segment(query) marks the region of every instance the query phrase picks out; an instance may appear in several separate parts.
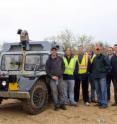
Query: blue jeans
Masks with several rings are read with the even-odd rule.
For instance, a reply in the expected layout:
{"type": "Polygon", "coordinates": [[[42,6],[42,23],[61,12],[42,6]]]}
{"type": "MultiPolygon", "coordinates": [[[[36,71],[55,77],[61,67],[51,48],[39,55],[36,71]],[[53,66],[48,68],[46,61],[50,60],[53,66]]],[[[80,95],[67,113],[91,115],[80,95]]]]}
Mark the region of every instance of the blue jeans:
{"type": "Polygon", "coordinates": [[[91,88],[90,100],[93,101],[95,101],[97,96],[96,91],[94,80],[91,73],[90,75],[89,73],[89,81],[91,88]]]}
{"type": "Polygon", "coordinates": [[[103,105],[107,105],[107,88],[106,77],[102,77],[104,78],[98,78],[94,79],[95,85],[96,90],[99,104],[103,105]]]}
{"type": "Polygon", "coordinates": [[[76,102],[74,100],[74,91],[75,81],[73,80],[64,80],[64,90],[65,102],[67,103],[69,101],[72,103],[76,102]]]}
{"type": "Polygon", "coordinates": [[[64,105],[65,103],[64,97],[65,99],[64,94],[64,86],[63,79],[61,78],[57,81],[56,81],[52,79],[50,81],[50,86],[53,99],[55,107],[56,106],[64,105]]]}

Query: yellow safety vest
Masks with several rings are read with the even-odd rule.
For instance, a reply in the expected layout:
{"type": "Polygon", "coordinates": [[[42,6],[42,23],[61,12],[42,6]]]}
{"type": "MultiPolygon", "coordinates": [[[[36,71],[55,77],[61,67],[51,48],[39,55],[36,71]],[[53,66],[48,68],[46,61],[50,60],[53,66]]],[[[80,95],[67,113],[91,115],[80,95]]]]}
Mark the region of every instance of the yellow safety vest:
{"type": "Polygon", "coordinates": [[[75,55],[74,57],[77,62],[78,59],[78,55],[75,55]]]}
{"type": "Polygon", "coordinates": [[[63,60],[65,65],[65,69],[64,74],[71,75],[73,75],[75,67],[76,61],[74,57],[72,57],[69,63],[69,65],[67,60],[66,57],[63,57],[63,60]]]}
{"type": "Polygon", "coordinates": [[[94,60],[94,59],[96,56],[96,54],[93,54],[92,58],[90,60],[92,64],[94,60]]]}
{"type": "Polygon", "coordinates": [[[87,72],[88,62],[88,55],[89,54],[85,53],[82,58],[82,60],[80,64],[79,60],[78,58],[78,63],[79,67],[78,74],[83,74],[87,72]]]}

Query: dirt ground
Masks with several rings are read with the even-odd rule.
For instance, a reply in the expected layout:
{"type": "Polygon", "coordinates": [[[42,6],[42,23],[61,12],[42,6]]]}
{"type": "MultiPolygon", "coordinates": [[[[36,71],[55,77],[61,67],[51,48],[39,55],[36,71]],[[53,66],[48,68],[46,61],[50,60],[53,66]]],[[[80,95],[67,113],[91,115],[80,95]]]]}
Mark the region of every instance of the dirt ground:
{"type": "MultiPolygon", "coordinates": [[[[88,107],[84,106],[82,101],[81,99],[77,107],[75,107],[67,106],[67,110],[63,111],[64,110],[55,111],[53,110],[53,106],[52,104],[48,105],[45,111],[37,115],[33,115],[33,116],[26,114],[22,109],[21,104],[19,101],[15,100],[4,100],[2,104],[1,106],[0,104],[0,124],[117,124],[117,107],[113,107],[110,105],[114,102],[113,98],[110,103],[109,102],[109,107],[106,109],[99,109],[99,108],[94,106],[94,104],[90,104],[92,105],[88,107]]],[[[113,97],[113,93],[112,96],[113,97]]]]}

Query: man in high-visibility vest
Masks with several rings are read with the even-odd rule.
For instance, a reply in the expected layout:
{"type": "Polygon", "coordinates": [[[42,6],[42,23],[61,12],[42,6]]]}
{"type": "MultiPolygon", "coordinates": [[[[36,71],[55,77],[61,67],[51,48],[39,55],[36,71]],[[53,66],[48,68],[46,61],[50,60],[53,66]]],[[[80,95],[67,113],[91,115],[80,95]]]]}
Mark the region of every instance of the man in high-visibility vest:
{"type": "MultiPolygon", "coordinates": [[[[90,96],[90,102],[91,102],[95,103],[96,101],[96,91],[95,84],[93,78],[93,74],[92,76],[91,68],[90,70],[90,72],[88,76],[91,89],[90,96]]],[[[90,60],[91,66],[90,65],[90,69],[91,67],[95,57],[96,57],[96,55],[92,49],[91,47],[88,51],[88,55],[90,60]]]]}
{"type": "Polygon", "coordinates": [[[76,64],[76,61],[73,55],[72,56],[72,52],[71,48],[66,48],[65,53],[65,57],[64,55],[63,60],[65,65],[65,69],[63,77],[64,82],[64,86],[65,100],[66,104],[69,103],[71,104],[69,105],[76,106],[77,106],[77,102],[74,101],[74,87],[75,83],[74,78],[74,72],[76,64]]]}
{"type": "Polygon", "coordinates": [[[90,60],[89,62],[88,54],[84,52],[84,50],[82,46],[79,46],[78,55],[76,58],[78,62],[78,68],[77,72],[78,70],[77,76],[75,76],[75,91],[74,89],[75,95],[75,101],[78,102],[79,100],[80,88],[80,84],[82,81],[82,86],[83,100],[85,105],[87,106],[91,105],[89,104],[89,100],[88,85],[88,72],[89,66],[90,60]]]}

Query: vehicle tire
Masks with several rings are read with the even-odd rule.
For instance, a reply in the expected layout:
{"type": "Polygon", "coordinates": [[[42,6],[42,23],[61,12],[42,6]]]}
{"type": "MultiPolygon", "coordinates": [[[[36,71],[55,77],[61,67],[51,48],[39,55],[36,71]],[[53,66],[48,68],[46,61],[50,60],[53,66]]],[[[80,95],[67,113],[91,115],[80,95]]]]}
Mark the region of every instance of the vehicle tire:
{"type": "Polygon", "coordinates": [[[30,93],[30,99],[27,99],[23,101],[23,109],[28,113],[34,115],[39,113],[43,111],[45,108],[48,102],[48,91],[46,86],[44,82],[45,81],[40,80],[31,88],[30,93]]]}

